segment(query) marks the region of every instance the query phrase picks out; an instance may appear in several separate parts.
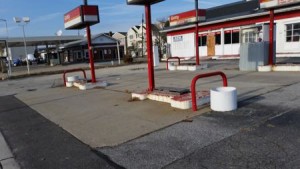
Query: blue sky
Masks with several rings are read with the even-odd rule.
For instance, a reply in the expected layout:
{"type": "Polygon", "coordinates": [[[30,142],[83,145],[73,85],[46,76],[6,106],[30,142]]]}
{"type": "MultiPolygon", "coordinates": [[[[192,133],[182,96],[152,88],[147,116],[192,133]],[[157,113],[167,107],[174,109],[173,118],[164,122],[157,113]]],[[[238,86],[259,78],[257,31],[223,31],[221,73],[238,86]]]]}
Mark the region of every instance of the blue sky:
{"type": "MultiPolygon", "coordinates": [[[[59,30],[63,30],[63,35],[77,35],[79,31],[68,30],[64,30],[63,21],[63,15],[70,10],[82,4],[83,0],[0,0],[0,19],[6,19],[8,24],[9,34],[10,37],[18,37],[22,36],[22,32],[21,27],[14,23],[13,18],[15,16],[30,16],[31,22],[25,27],[26,35],[29,36],[52,36],[59,30]]],[[[99,24],[92,26],[92,34],[113,31],[127,32],[131,26],[140,24],[142,15],[144,12],[144,6],[128,6],[125,0],[88,0],[89,5],[90,4],[99,6],[101,22],[99,24]]],[[[152,22],[155,22],[157,18],[166,18],[171,15],[189,10],[194,9],[194,0],[165,0],[165,1],[152,6],[152,22]]],[[[233,2],[240,1],[238,0],[199,0],[199,8],[207,8],[233,2]]],[[[6,37],[5,22],[0,22],[0,37],[6,37]]],[[[82,29],[79,34],[85,34],[82,29]]]]}

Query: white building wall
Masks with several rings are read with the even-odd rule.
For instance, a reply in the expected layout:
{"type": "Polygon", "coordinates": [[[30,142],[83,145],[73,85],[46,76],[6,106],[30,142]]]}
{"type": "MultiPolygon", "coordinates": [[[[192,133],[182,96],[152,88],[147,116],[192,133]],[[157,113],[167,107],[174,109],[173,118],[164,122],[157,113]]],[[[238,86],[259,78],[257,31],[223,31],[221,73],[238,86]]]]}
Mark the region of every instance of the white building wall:
{"type": "Polygon", "coordinates": [[[137,32],[135,32],[131,27],[127,33],[127,43],[128,47],[131,47],[133,43],[136,43],[137,39],[137,32]]]}
{"type": "Polygon", "coordinates": [[[112,36],[112,37],[119,40],[120,42],[120,46],[124,46],[124,54],[126,54],[127,50],[127,44],[126,39],[127,39],[125,35],[124,37],[124,35],[117,32],[112,36]]]}
{"type": "MultiPolygon", "coordinates": [[[[276,27],[275,29],[276,33],[274,39],[276,36],[276,49],[277,57],[284,56],[291,57],[296,56],[300,57],[300,41],[296,42],[286,42],[286,24],[299,23],[300,21],[300,17],[296,17],[292,18],[284,19],[280,20],[276,20],[276,27]]],[[[172,36],[168,36],[168,42],[171,46],[171,56],[188,57],[195,57],[194,40],[194,33],[190,33],[188,34],[181,34],[172,36]],[[182,36],[182,41],[178,42],[173,42],[173,37],[179,37],[182,36]]],[[[228,28],[224,29],[214,30],[211,32],[216,32],[221,31],[221,39],[222,45],[215,45],[215,55],[239,55],[240,49],[240,44],[224,44],[224,31],[229,30],[233,30],[240,29],[238,26],[233,28],[228,28]]],[[[199,51],[200,57],[207,56],[207,46],[200,46],[199,51]]],[[[268,31],[263,31],[267,33],[262,38],[268,41],[268,31]]],[[[262,24],[261,22],[256,24],[262,24]]],[[[202,34],[207,32],[201,32],[202,34]]],[[[265,28],[267,29],[267,25],[265,28]]]]}
{"type": "Polygon", "coordinates": [[[171,56],[174,57],[187,57],[185,58],[191,57],[195,57],[195,45],[194,37],[194,33],[188,33],[190,34],[185,34],[172,36],[168,36],[167,39],[167,43],[172,45],[170,47],[171,49],[171,56]]]}
{"type": "Polygon", "coordinates": [[[202,57],[206,57],[207,55],[207,46],[202,46],[200,47],[199,48],[199,56],[202,57]]]}
{"type": "Polygon", "coordinates": [[[299,23],[300,21],[300,17],[296,17],[292,18],[279,20],[276,21],[277,28],[276,35],[277,39],[276,40],[276,53],[280,53],[276,55],[278,56],[300,56],[300,41],[296,42],[286,42],[286,24],[299,23]]]}

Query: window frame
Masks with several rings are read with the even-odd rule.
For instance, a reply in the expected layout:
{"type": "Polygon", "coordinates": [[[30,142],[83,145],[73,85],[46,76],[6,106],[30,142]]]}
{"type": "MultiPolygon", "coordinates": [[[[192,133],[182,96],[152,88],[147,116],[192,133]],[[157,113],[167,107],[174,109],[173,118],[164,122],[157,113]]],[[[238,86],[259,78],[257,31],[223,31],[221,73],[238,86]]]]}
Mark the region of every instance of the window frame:
{"type": "Polygon", "coordinates": [[[285,24],[285,42],[289,43],[298,42],[300,41],[300,22],[295,23],[285,24]],[[294,34],[298,33],[297,34],[297,35],[294,34]],[[296,27],[297,26],[299,27],[296,27]]]}

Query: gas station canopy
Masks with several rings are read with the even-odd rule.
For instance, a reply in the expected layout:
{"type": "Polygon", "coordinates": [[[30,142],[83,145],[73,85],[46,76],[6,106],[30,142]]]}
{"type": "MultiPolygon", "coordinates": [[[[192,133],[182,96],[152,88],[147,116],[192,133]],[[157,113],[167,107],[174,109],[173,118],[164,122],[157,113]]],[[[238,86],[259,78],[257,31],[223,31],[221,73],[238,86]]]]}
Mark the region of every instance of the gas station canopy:
{"type": "Polygon", "coordinates": [[[262,9],[267,8],[278,8],[284,6],[290,5],[298,3],[300,3],[300,0],[260,0],[260,6],[262,9]]]}
{"type": "Polygon", "coordinates": [[[138,5],[153,4],[158,3],[163,1],[165,0],[127,0],[127,4],[130,5],[138,5]]]}

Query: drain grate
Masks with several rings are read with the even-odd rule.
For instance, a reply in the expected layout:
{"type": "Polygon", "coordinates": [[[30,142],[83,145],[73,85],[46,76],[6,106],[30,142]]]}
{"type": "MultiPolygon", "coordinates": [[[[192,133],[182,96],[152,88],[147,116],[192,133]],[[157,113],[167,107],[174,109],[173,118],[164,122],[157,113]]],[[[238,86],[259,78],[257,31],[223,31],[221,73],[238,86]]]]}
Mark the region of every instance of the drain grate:
{"type": "Polygon", "coordinates": [[[168,87],[167,87],[158,87],[154,89],[154,92],[157,93],[165,94],[174,95],[181,95],[185,94],[190,93],[190,90],[185,88],[168,87]]]}

